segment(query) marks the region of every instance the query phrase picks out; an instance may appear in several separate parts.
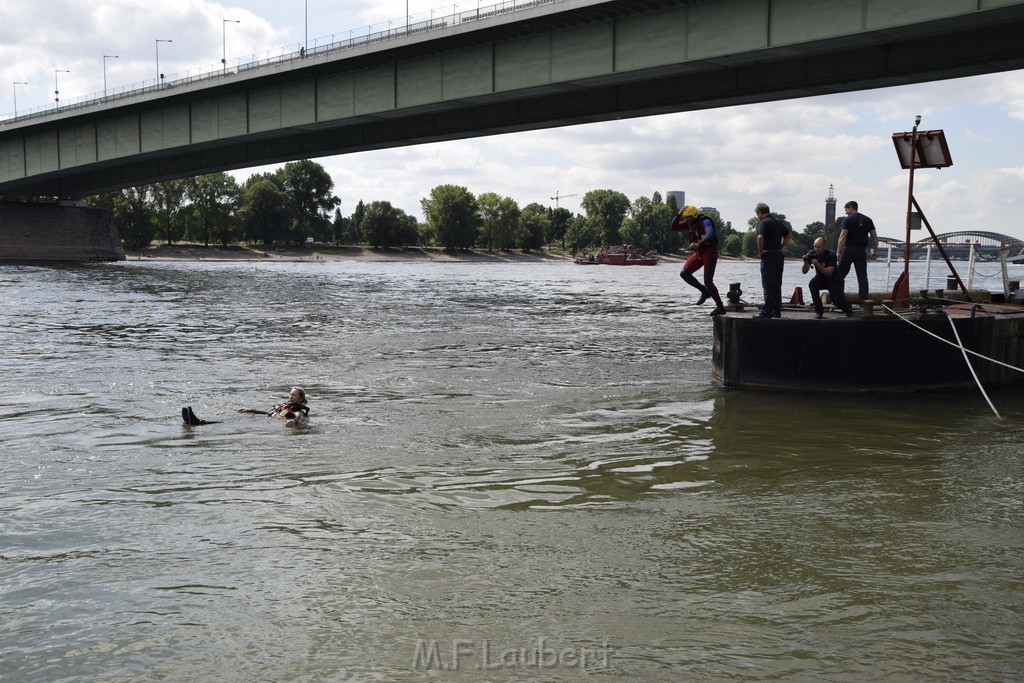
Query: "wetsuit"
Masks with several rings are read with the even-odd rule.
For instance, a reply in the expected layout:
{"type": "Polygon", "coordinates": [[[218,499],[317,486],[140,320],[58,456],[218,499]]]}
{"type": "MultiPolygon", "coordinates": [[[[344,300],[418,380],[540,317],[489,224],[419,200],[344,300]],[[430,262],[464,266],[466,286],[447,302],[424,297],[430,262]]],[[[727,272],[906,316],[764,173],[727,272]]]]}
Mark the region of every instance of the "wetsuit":
{"type": "MultiPolygon", "coordinates": [[[[254,409],[240,409],[239,412],[257,414],[286,419],[293,419],[298,423],[303,423],[308,419],[309,407],[302,404],[288,402],[274,407],[269,411],[254,409]]],[[[220,421],[209,421],[198,418],[190,406],[182,409],[182,418],[185,424],[192,425],[202,425],[213,424],[220,421]]]]}
{"type": "Polygon", "coordinates": [[[302,404],[289,402],[274,407],[269,413],[270,416],[280,417],[286,419],[294,419],[298,422],[304,422],[308,417],[309,411],[309,407],[302,404]]]}
{"type": "Polygon", "coordinates": [[[308,406],[302,404],[290,402],[275,406],[269,411],[257,409],[242,409],[238,412],[241,412],[264,415],[271,417],[279,417],[285,419],[294,419],[300,423],[304,422],[308,419],[308,415],[310,410],[308,406]]]}
{"type": "Polygon", "coordinates": [[[697,304],[702,304],[710,296],[716,304],[716,312],[724,312],[724,307],[714,280],[718,257],[718,240],[713,221],[701,213],[691,221],[676,214],[670,226],[673,231],[688,231],[690,243],[697,243],[696,249],[689,257],[680,273],[680,277],[691,286],[701,292],[701,297],[697,304]],[[704,267],[703,285],[692,275],[704,267]]]}

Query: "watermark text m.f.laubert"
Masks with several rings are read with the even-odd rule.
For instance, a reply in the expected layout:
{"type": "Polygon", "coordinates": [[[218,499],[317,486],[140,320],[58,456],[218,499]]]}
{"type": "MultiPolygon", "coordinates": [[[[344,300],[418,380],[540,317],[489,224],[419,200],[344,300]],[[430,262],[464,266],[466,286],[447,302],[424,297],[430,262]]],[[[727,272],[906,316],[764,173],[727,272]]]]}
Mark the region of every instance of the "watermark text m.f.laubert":
{"type": "Polygon", "coordinates": [[[583,670],[606,670],[610,668],[611,650],[606,638],[600,645],[558,647],[550,644],[548,638],[541,636],[528,646],[504,647],[488,639],[453,639],[450,643],[440,643],[436,640],[421,639],[417,641],[413,659],[413,668],[419,670],[462,671],[468,670],[533,669],[579,668],[583,670]]]}

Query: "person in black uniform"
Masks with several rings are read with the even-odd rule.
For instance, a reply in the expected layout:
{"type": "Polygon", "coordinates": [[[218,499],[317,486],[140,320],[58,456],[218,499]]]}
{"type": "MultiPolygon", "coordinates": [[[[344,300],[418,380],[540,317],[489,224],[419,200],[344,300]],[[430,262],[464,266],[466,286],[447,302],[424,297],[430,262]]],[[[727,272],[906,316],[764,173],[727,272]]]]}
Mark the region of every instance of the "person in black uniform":
{"type": "Polygon", "coordinates": [[[781,318],[782,296],[781,292],[784,261],[783,247],[790,241],[790,229],[770,212],[768,205],[762,202],[755,207],[755,213],[760,222],[757,228],[757,245],[761,263],[760,267],[764,297],[764,307],[756,317],[767,318],[781,318]]]}
{"type": "Polygon", "coordinates": [[[843,221],[836,251],[839,262],[840,277],[845,278],[853,265],[858,281],[858,291],[860,304],[866,302],[869,297],[867,270],[867,250],[870,239],[871,247],[870,258],[875,259],[877,255],[878,239],[872,219],[858,212],[858,202],[849,200],[844,206],[847,215],[843,221]]]}
{"type": "Polygon", "coordinates": [[[844,281],[838,272],[837,258],[835,253],[827,249],[825,239],[819,236],[814,242],[814,248],[803,257],[802,273],[806,274],[811,268],[816,272],[809,282],[809,288],[813,305],[818,319],[822,319],[824,311],[820,293],[823,288],[829,292],[833,305],[843,311],[848,318],[853,315],[851,304],[846,299],[843,287],[844,281]]]}

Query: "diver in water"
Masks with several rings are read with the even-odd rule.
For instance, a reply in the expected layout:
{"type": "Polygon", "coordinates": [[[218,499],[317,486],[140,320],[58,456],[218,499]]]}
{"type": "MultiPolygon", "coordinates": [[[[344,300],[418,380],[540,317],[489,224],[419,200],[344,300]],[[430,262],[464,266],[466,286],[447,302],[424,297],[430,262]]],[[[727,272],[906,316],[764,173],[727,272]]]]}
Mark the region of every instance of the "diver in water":
{"type": "MultiPolygon", "coordinates": [[[[243,408],[239,409],[238,413],[247,413],[258,414],[281,418],[286,420],[286,426],[291,427],[301,425],[308,421],[309,410],[308,403],[304,389],[297,387],[291,387],[288,402],[275,406],[268,411],[259,409],[243,408]]],[[[182,409],[182,418],[184,423],[188,425],[200,425],[213,424],[219,422],[203,420],[197,417],[190,406],[182,409]]]]}

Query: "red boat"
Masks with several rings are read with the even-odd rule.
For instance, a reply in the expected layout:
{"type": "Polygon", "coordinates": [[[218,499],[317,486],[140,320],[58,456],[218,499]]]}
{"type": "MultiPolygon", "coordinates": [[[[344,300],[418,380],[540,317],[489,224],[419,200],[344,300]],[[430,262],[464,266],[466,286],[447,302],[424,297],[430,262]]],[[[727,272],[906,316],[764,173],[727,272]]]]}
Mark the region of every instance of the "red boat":
{"type": "Polygon", "coordinates": [[[638,266],[650,266],[657,265],[658,261],[657,257],[647,255],[645,252],[635,251],[625,245],[620,247],[604,248],[595,255],[575,259],[575,263],[579,265],[615,265],[638,266]]]}

